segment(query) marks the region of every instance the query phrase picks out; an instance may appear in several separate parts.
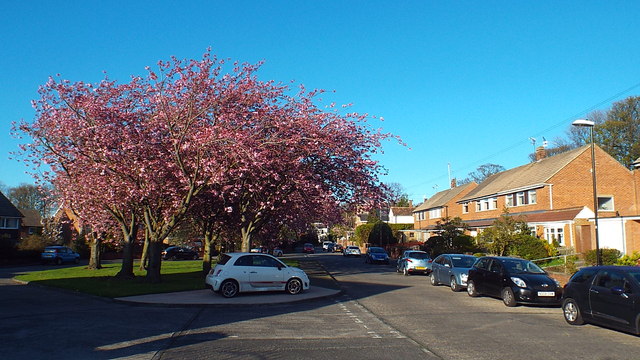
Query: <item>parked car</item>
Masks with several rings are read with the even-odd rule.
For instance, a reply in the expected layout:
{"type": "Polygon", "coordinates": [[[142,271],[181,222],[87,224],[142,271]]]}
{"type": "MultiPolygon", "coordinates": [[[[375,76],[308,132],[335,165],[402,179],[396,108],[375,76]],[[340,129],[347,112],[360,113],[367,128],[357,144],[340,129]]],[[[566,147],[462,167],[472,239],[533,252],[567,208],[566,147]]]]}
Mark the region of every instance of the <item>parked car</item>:
{"type": "Polygon", "coordinates": [[[343,252],[344,249],[342,245],[337,243],[336,244],[335,242],[333,251],[336,252],[343,252]]]}
{"type": "Polygon", "coordinates": [[[271,252],[272,255],[278,257],[283,256],[283,250],[279,247],[275,247],[271,252]]]}
{"type": "Polygon", "coordinates": [[[359,257],[361,256],[361,252],[359,246],[349,245],[343,250],[343,256],[347,257],[354,256],[359,257]]]}
{"type": "Polygon", "coordinates": [[[315,253],[315,247],[312,245],[314,244],[306,243],[303,246],[303,253],[308,253],[312,254],[315,253]]]}
{"type": "Polygon", "coordinates": [[[176,260],[180,259],[185,260],[196,260],[200,257],[197,252],[191,249],[183,247],[175,246],[171,246],[162,251],[162,260],[176,260]]]}
{"type": "Polygon", "coordinates": [[[431,264],[432,260],[428,253],[424,251],[416,250],[406,250],[400,257],[397,262],[396,271],[401,272],[405,275],[416,274],[414,273],[428,274],[431,270],[431,264]]]}
{"type": "Polygon", "coordinates": [[[522,304],[560,305],[562,296],[562,289],[558,282],[548,276],[546,272],[534,263],[525,259],[506,257],[481,257],[474,264],[468,273],[467,291],[470,296],[475,297],[481,295],[485,295],[502,298],[505,305],[510,307],[522,304]]]}
{"type": "Polygon", "coordinates": [[[267,247],[263,246],[258,246],[260,247],[257,247],[250,249],[250,252],[255,253],[268,253],[269,251],[267,247]]]}
{"type": "Polygon", "coordinates": [[[298,268],[288,266],[270,254],[252,253],[228,253],[222,255],[215,267],[206,276],[205,283],[215,292],[219,292],[223,297],[231,298],[242,292],[285,291],[290,294],[294,295],[310,288],[310,281],[306,273],[298,268]]]}
{"type": "Polygon", "coordinates": [[[324,241],[322,245],[323,250],[326,252],[326,251],[330,251],[329,248],[329,247],[333,245],[333,242],[329,241],[324,241]]]}
{"type": "Polygon", "coordinates": [[[41,263],[54,263],[58,265],[65,263],[78,263],[79,261],[80,255],[69,248],[64,246],[49,246],[45,248],[41,254],[41,263]]]}
{"type": "Polygon", "coordinates": [[[562,307],[565,320],[572,325],[581,325],[586,322],[604,326],[640,335],[640,268],[628,266],[602,266],[583,268],[573,275],[564,288],[562,307]]]}
{"type": "Polygon", "coordinates": [[[468,272],[478,258],[472,255],[450,254],[441,254],[433,260],[431,271],[431,276],[430,280],[432,285],[436,286],[442,284],[448,284],[453,292],[457,292],[467,288],[468,272]]]}
{"type": "Polygon", "coordinates": [[[365,263],[380,263],[389,264],[389,257],[387,253],[383,248],[379,247],[369,247],[365,255],[365,263]]]}

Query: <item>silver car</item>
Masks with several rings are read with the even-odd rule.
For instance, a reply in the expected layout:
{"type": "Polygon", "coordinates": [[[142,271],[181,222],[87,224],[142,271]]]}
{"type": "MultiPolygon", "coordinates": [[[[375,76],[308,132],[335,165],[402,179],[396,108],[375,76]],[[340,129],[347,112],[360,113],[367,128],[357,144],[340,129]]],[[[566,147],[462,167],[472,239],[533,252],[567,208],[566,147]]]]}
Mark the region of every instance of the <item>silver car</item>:
{"type": "Polygon", "coordinates": [[[352,256],[360,257],[361,255],[361,251],[359,247],[351,245],[344,248],[343,252],[343,256],[347,257],[352,256]]]}
{"type": "Polygon", "coordinates": [[[442,254],[435,258],[432,264],[431,280],[431,284],[435,286],[442,284],[448,284],[453,292],[457,292],[466,288],[469,269],[471,268],[477,259],[477,257],[471,255],[453,254],[442,254]]]}
{"type": "Polygon", "coordinates": [[[401,272],[405,275],[416,274],[414,273],[428,274],[431,270],[431,264],[432,260],[428,253],[424,251],[416,250],[406,250],[398,260],[397,265],[396,271],[401,272]]]}

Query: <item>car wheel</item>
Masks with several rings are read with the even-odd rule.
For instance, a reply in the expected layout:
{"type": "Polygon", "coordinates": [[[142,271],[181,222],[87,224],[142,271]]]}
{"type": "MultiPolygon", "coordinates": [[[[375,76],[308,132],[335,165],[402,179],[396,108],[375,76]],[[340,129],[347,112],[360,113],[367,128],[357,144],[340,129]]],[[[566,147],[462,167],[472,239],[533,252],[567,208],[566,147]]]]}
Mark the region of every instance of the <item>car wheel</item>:
{"type": "Polygon", "coordinates": [[[562,306],[563,314],[566,322],[572,325],[580,325],[584,324],[580,310],[575,300],[570,298],[564,300],[562,306]]]}
{"type": "Polygon", "coordinates": [[[438,284],[437,280],[435,279],[435,275],[433,274],[431,274],[430,278],[430,282],[432,286],[437,286],[438,284]]]}
{"type": "Polygon", "coordinates": [[[302,283],[299,279],[295,278],[289,280],[286,285],[286,292],[292,295],[294,295],[299,294],[302,290],[302,283]]]}
{"type": "Polygon", "coordinates": [[[221,284],[220,289],[220,291],[222,295],[226,298],[231,298],[237,295],[239,291],[239,286],[237,282],[233,280],[226,280],[221,284]]]}
{"type": "Polygon", "coordinates": [[[198,260],[198,258],[199,258],[197,254],[194,254],[192,257],[193,260],[198,260]]]}
{"type": "Polygon", "coordinates": [[[475,283],[473,281],[469,281],[467,285],[467,292],[470,297],[478,297],[479,295],[475,287],[475,283]]]}
{"type": "Polygon", "coordinates": [[[451,290],[455,292],[459,292],[461,289],[460,285],[458,285],[456,280],[455,276],[452,276],[450,282],[450,286],[451,290]]]}
{"type": "Polygon", "coordinates": [[[75,264],[78,264],[79,263],[79,259],[77,258],[75,258],[74,261],[75,264]]]}
{"type": "Polygon", "coordinates": [[[174,255],[175,256],[171,256],[170,259],[172,261],[176,261],[177,259],[178,258],[174,255]]]}
{"type": "Polygon", "coordinates": [[[501,295],[504,304],[509,307],[513,307],[516,306],[516,303],[514,294],[512,289],[508,287],[507,287],[502,290],[501,295]]]}
{"type": "Polygon", "coordinates": [[[55,261],[56,265],[62,265],[63,261],[61,258],[57,258],[55,261]]]}

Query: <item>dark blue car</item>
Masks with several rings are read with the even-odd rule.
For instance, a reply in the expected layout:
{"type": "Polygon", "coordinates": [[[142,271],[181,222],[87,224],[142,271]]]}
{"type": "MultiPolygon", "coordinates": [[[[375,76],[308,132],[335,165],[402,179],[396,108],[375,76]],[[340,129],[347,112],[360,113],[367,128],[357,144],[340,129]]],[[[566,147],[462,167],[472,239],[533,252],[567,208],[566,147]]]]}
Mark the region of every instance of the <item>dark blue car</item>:
{"type": "Polygon", "coordinates": [[[584,268],[574,274],[564,288],[562,307],[565,320],[572,325],[581,325],[586,322],[600,325],[640,335],[640,267],[622,266],[602,266],[584,268]]]}

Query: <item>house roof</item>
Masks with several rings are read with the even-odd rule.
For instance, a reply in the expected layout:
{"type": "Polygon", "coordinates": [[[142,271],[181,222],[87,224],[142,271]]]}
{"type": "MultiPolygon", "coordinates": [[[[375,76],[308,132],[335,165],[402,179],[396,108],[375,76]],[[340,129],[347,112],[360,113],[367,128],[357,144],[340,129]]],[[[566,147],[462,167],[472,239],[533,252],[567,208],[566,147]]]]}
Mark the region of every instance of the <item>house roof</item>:
{"type": "Polygon", "coordinates": [[[413,216],[413,208],[411,207],[391,207],[390,209],[394,216],[413,216]]]}
{"type": "Polygon", "coordinates": [[[20,212],[25,216],[22,220],[22,225],[25,227],[43,227],[42,220],[41,216],[37,210],[27,209],[20,209],[20,212]]]}
{"type": "Polygon", "coordinates": [[[454,187],[437,193],[414,209],[413,212],[423,211],[426,210],[445,206],[449,202],[453,199],[468,187],[476,183],[473,182],[454,187]]]}
{"type": "MultiPolygon", "coordinates": [[[[571,208],[554,210],[543,210],[526,212],[516,213],[512,213],[509,215],[515,218],[521,217],[528,223],[553,222],[575,220],[584,209],[584,207],[571,208]]],[[[483,219],[464,221],[467,225],[473,228],[492,226],[496,218],[487,218],[483,219]]]]}
{"type": "Polygon", "coordinates": [[[567,165],[590,147],[590,145],[586,145],[575,149],[508,170],[499,173],[493,174],[462,198],[459,202],[473,200],[508,192],[519,191],[540,186],[544,184],[559,171],[567,165]]]}
{"type": "Polygon", "coordinates": [[[21,218],[24,217],[22,213],[17,209],[5,195],[0,192],[0,216],[5,217],[21,218]]]}

